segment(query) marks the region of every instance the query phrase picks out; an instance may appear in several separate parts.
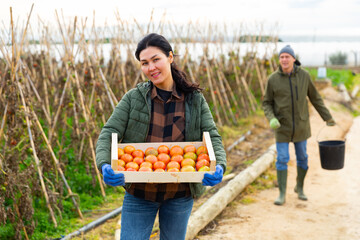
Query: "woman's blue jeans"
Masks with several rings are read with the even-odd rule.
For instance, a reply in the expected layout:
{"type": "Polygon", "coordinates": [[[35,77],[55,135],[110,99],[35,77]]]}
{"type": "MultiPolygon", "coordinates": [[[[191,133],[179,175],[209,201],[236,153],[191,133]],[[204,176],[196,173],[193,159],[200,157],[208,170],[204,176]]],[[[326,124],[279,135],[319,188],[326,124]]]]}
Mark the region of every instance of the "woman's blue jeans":
{"type": "MultiPolygon", "coordinates": [[[[276,168],[278,170],[286,170],[290,158],[289,153],[289,143],[287,142],[276,142],[277,155],[276,168]]],[[[309,169],[308,168],[308,157],[306,148],[307,146],[307,140],[302,141],[294,143],[296,156],[297,166],[302,168],[305,170],[309,169]]]]}
{"type": "Polygon", "coordinates": [[[193,206],[193,199],[191,196],[182,198],[168,199],[161,203],[153,202],[136,197],[126,192],[124,197],[121,220],[121,240],[142,240],[149,239],[151,234],[155,218],[159,210],[160,240],[176,240],[185,239],[187,225],[193,206]]]}

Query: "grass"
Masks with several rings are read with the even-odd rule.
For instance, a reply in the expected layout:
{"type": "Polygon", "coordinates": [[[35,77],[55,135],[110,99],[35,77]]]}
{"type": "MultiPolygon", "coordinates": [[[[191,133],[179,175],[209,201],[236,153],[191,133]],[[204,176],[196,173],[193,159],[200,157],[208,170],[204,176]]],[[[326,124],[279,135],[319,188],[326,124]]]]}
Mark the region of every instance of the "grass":
{"type": "Polygon", "coordinates": [[[249,196],[247,196],[243,197],[240,201],[240,203],[244,205],[248,205],[256,202],[256,201],[253,197],[249,196]]]}
{"type": "Polygon", "coordinates": [[[270,189],[274,187],[274,183],[276,178],[276,176],[274,173],[274,166],[271,166],[269,169],[262,174],[253,182],[245,188],[235,201],[229,203],[229,206],[236,206],[239,204],[248,205],[256,202],[256,197],[255,199],[254,195],[263,190],[270,189]]]}
{"type": "MultiPolygon", "coordinates": [[[[356,86],[360,86],[360,73],[356,74],[356,73],[350,70],[342,69],[334,69],[328,68],[327,71],[327,78],[331,80],[333,86],[336,86],[343,83],[350,94],[353,91],[356,86]]],[[[359,100],[354,99],[355,103],[353,104],[353,108],[351,114],[355,117],[359,116],[360,114],[360,110],[358,102],[355,102],[359,100]]],[[[310,73],[311,77],[313,80],[317,79],[317,69],[313,68],[307,68],[306,70],[310,73]]],[[[360,95],[360,91],[359,91],[355,97],[359,97],[360,95]]],[[[332,109],[337,111],[340,109],[332,109]]]]}
{"type": "Polygon", "coordinates": [[[248,159],[250,160],[246,160],[244,163],[245,165],[250,166],[253,162],[254,164],[255,159],[248,159]]]}
{"type": "Polygon", "coordinates": [[[246,118],[239,118],[236,125],[234,126],[224,126],[218,127],[219,134],[220,134],[224,142],[224,145],[229,145],[238,139],[254,126],[258,124],[263,125],[264,114],[263,112],[259,107],[256,112],[246,118]]]}
{"type": "MultiPolygon", "coordinates": [[[[336,86],[340,84],[343,83],[350,92],[354,87],[355,86],[360,84],[360,74],[356,74],[351,71],[352,70],[340,69],[335,69],[327,68],[327,78],[331,80],[333,86],[336,86]]],[[[317,79],[317,69],[311,68],[307,68],[306,70],[310,73],[311,77],[313,80],[317,79]]]]}
{"type": "MultiPolygon", "coordinates": [[[[83,198],[89,198],[84,195],[81,195],[82,205],[86,206],[90,209],[82,209],[83,211],[84,219],[82,220],[76,217],[63,222],[61,224],[58,228],[66,227],[62,232],[56,232],[53,234],[48,234],[47,237],[55,237],[55,238],[72,233],[73,232],[88,224],[104,215],[121,206],[122,203],[124,190],[120,188],[107,189],[107,198],[103,201],[99,201],[94,204],[90,204],[91,197],[88,202],[83,203],[83,198]]],[[[102,228],[101,234],[104,234],[114,236],[115,228],[116,230],[117,221],[109,220],[106,225],[108,227],[102,228]]],[[[95,231],[97,230],[92,230],[94,232],[89,239],[101,239],[100,234],[95,231]]],[[[76,239],[83,239],[81,238],[73,238],[76,239]]]]}
{"type": "MultiPolygon", "coordinates": [[[[33,233],[29,238],[34,240],[59,238],[77,230],[109,212],[121,206],[124,193],[124,189],[120,187],[116,188],[108,187],[105,189],[107,195],[105,199],[102,197],[100,192],[95,190],[89,183],[90,179],[86,178],[86,172],[75,173],[81,178],[83,184],[80,183],[81,187],[73,183],[78,192],[80,201],[80,208],[84,215],[84,219],[79,219],[74,208],[70,197],[63,199],[62,203],[61,218],[58,213],[56,218],[58,225],[56,229],[50,219],[49,211],[48,210],[43,199],[38,197],[33,199],[33,206],[34,210],[33,221],[36,227],[33,233]],[[105,209],[109,211],[101,211],[105,209]]],[[[15,225],[8,223],[0,227],[0,239],[15,239],[15,225]]],[[[116,223],[114,223],[114,226],[109,226],[109,230],[114,231],[116,223]]],[[[112,236],[115,234],[109,232],[112,236]]],[[[26,224],[31,224],[30,222],[26,224]]]]}
{"type": "Polygon", "coordinates": [[[247,193],[256,193],[256,192],[272,188],[274,187],[274,182],[276,178],[275,174],[270,170],[272,169],[268,169],[267,171],[262,174],[253,182],[248,186],[244,192],[247,193]]]}

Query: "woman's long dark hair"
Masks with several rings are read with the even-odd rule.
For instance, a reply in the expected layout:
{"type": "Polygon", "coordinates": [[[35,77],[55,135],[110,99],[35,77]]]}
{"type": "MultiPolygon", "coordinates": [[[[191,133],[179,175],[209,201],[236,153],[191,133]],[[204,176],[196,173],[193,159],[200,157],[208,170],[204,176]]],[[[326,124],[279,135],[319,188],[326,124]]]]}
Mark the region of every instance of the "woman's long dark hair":
{"type": "MultiPolygon", "coordinates": [[[[136,58],[140,61],[140,57],[139,56],[141,52],[148,47],[155,47],[159,49],[169,58],[170,51],[173,52],[172,48],[169,42],[161,35],[154,33],[152,33],[145,36],[138,44],[135,53],[136,58]]],[[[175,63],[174,60],[171,64],[171,70],[172,76],[178,89],[185,93],[196,91],[201,91],[202,89],[200,88],[198,83],[193,83],[189,81],[185,72],[180,70],[175,63]]]]}

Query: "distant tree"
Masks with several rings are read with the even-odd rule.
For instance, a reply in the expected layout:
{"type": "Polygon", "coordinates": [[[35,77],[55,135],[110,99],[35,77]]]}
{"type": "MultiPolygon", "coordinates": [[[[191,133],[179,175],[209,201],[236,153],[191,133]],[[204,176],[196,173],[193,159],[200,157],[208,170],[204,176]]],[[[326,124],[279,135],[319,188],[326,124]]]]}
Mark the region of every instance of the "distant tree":
{"type": "Polygon", "coordinates": [[[339,51],[339,52],[332,54],[329,56],[329,60],[331,65],[347,65],[347,54],[345,53],[343,53],[339,51]]]}

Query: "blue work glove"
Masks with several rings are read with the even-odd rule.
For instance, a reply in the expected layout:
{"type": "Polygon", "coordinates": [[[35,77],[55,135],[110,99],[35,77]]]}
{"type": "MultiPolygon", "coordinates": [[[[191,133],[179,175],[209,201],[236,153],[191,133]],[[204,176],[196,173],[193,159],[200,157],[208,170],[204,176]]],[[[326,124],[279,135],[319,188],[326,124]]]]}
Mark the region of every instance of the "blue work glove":
{"type": "Polygon", "coordinates": [[[112,186],[123,186],[125,185],[125,181],[124,174],[122,173],[115,174],[113,170],[109,164],[104,164],[102,167],[102,169],[103,179],[106,184],[112,186]]]}
{"type": "Polygon", "coordinates": [[[221,182],[223,177],[223,170],[222,166],[218,165],[216,166],[216,170],[213,175],[208,173],[205,173],[203,178],[202,183],[204,186],[213,186],[221,182]]]}

